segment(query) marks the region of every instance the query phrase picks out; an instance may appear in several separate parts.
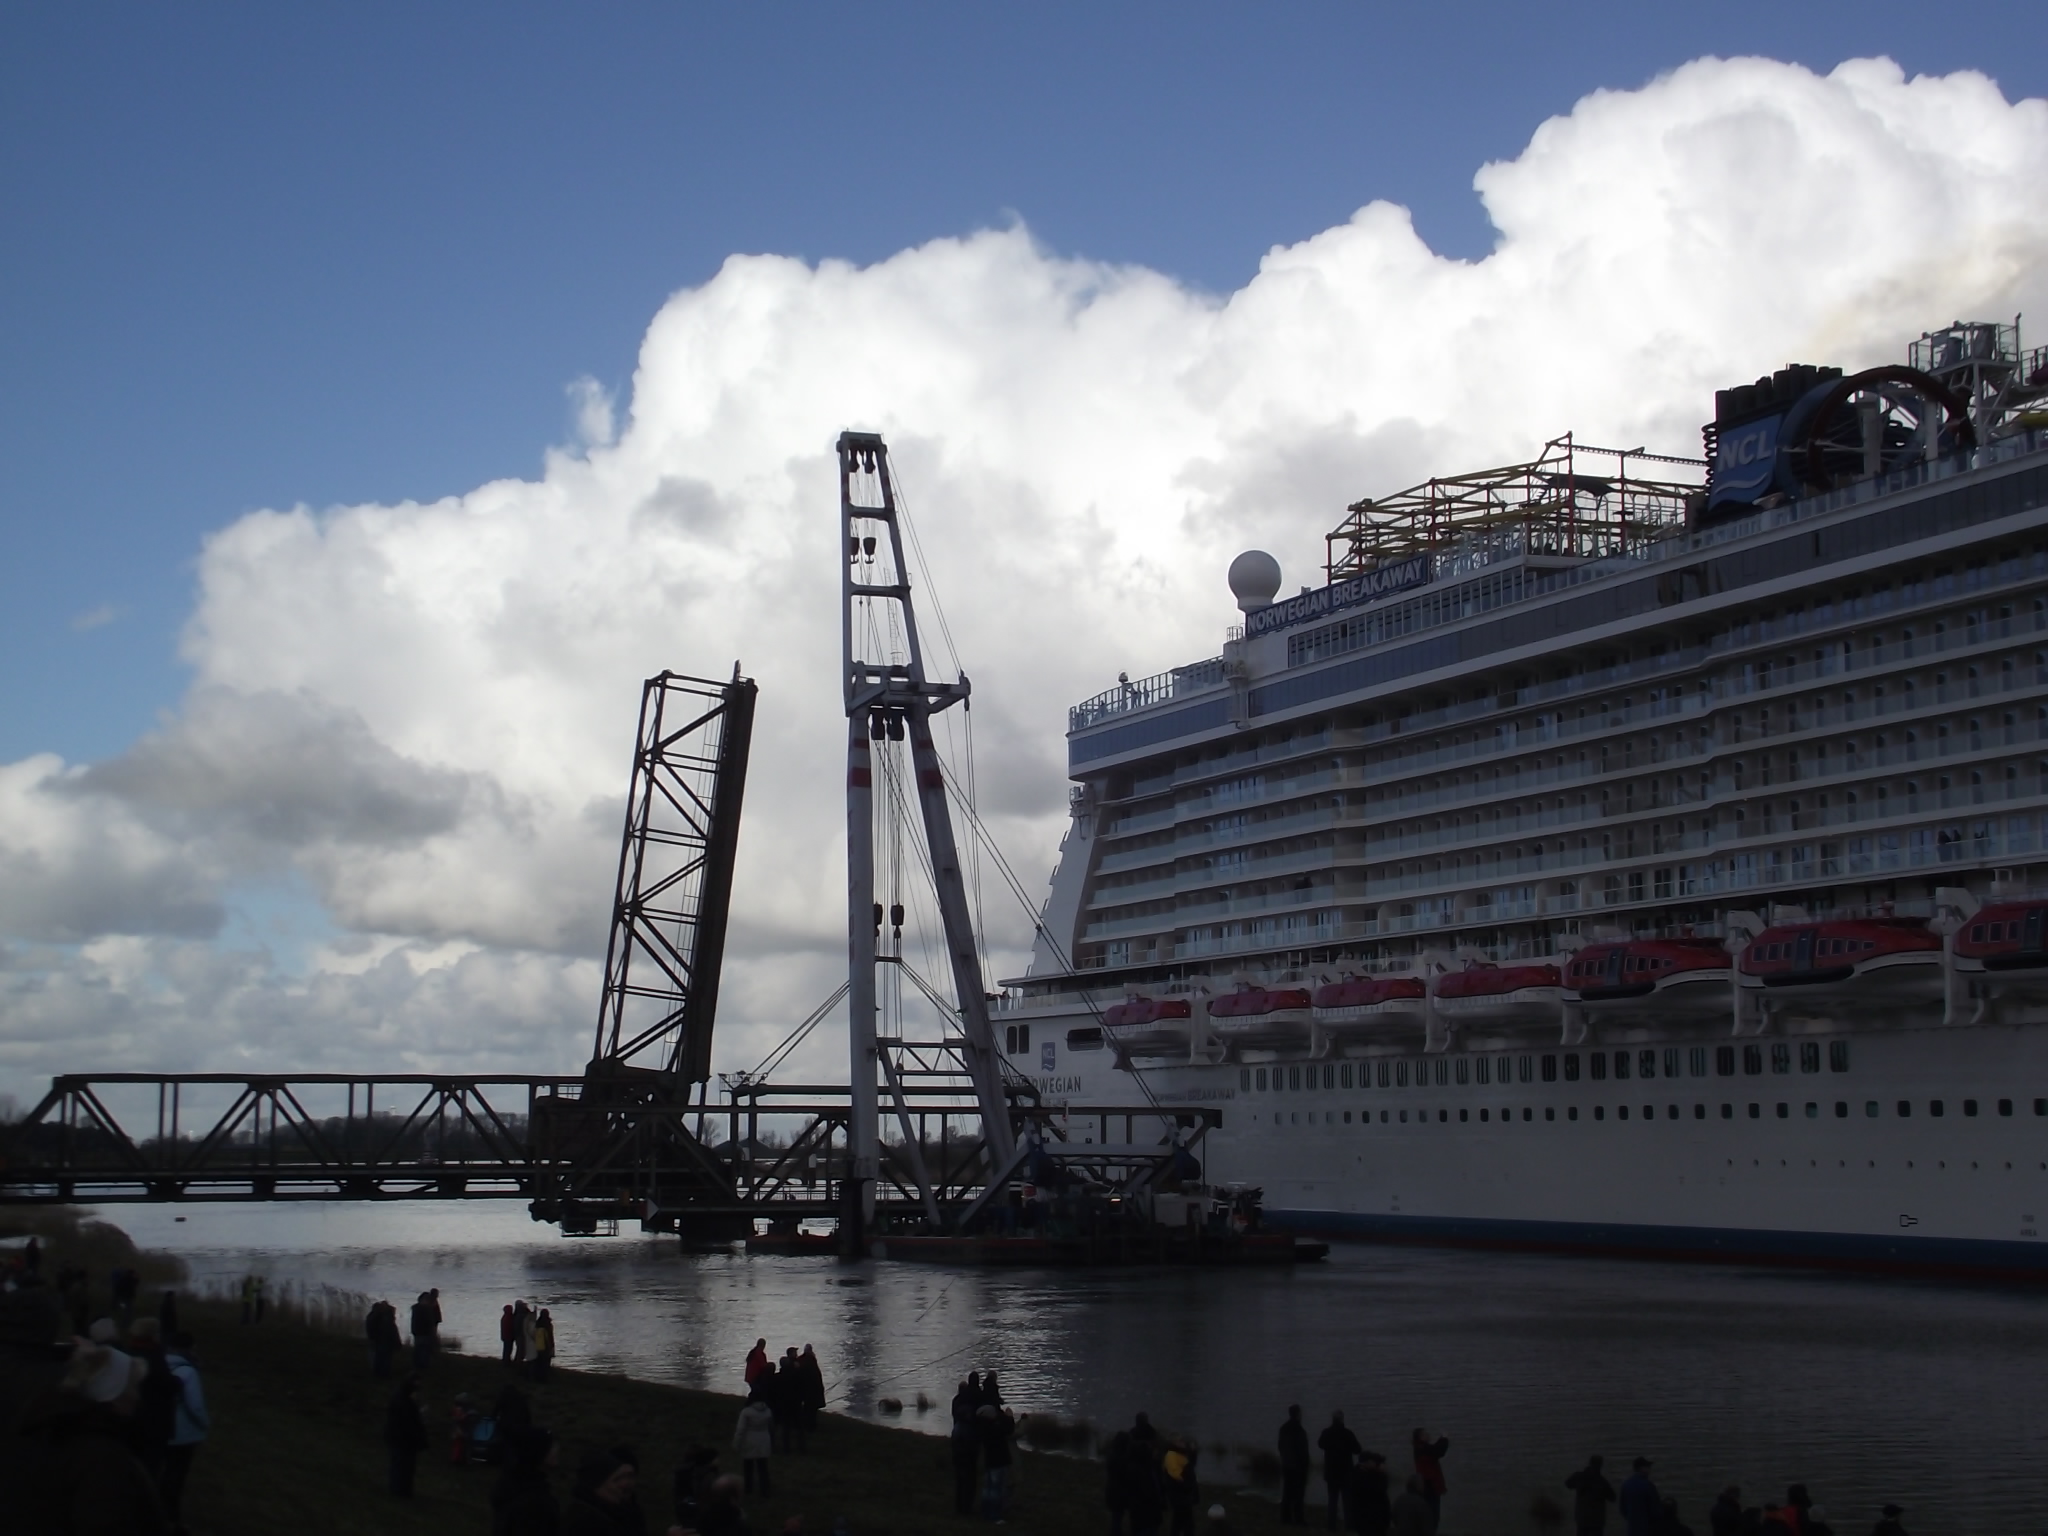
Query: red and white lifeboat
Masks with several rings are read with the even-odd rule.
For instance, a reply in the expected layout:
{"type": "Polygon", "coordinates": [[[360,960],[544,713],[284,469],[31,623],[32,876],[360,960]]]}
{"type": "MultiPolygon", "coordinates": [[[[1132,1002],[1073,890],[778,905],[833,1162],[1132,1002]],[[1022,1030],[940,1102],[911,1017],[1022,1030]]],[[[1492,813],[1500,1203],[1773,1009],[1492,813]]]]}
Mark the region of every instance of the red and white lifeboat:
{"type": "Polygon", "coordinates": [[[1305,1042],[1311,1033],[1312,1001],[1308,991],[1300,989],[1269,989],[1247,986],[1230,993],[1211,997],[1208,1003],[1209,1029],[1217,1039],[1241,1046],[1279,1046],[1305,1042]]]}
{"type": "Polygon", "coordinates": [[[1188,1000],[1175,998],[1163,999],[1140,995],[1105,1009],[1102,1017],[1104,1032],[1112,1042],[1128,1051],[1139,1053],[1188,1049],[1191,1030],[1191,1006],[1188,1000]]]}
{"type": "Polygon", "coordinates": [[[1854,1001],[1866,1006],[1894,1006],[1940,1000],[1943,991],[1941,940],[1918,919],[1865,918],[1778,925],[1763,930],[1745,946],[1738,963],[1738,985],[1768,996],[1824,1001],[1854,1001]]]}
{"type": "Polygon", "coordinates": [[[1734,959],[1719,941],[1700,939],[1638,939],[1587,944],[1564,967],[1565,996],[1597,1014],[1650,1013],[1671,1017],[1725,1013],[1730,1006],[1734,959]]]}
{"type": "Polygon", "coordinates": [[[1353,977],[1317,988],[1312,997],[1315,1018],[1326,1031],[1335,1035],[1361,1034],[1392,1028],[1421,1027],[1427,1010],[1427,984],[1424,978],[1410,974],[1367,977],[1353,977]]]}
{"type": "Polygon", "coordinates": [[[1464,969],[1437,976],[1433,985],[1438,1014],[1462,1023],[1497,1026],[1557,1024],[1562,1000],[1562,979],[1558,966],[1547,962],[1502,966],[1476,960],[1468,962],[1464,969]]]}
{"type": "Polygon", "coordinates": [[[2001,979],[2014,982],[2037,981],[2048,976],[2048,901],[1993,902],[1984,906],[1957,931],[1952,944],[1956,970],[1989,981],[1995,987],[2001,979]]]}

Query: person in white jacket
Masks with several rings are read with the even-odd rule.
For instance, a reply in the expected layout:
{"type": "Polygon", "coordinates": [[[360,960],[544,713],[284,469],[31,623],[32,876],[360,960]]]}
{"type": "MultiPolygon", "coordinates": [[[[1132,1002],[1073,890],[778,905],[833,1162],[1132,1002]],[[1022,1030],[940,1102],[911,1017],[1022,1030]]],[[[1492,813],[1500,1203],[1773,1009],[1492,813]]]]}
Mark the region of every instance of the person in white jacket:
{"type": "Polygon", "coordinates": [[[197,1448],[205,1440],[210,1426],[200,1376],[193,1359],[193,1341],[190,1333],[175,1333],[165,1356],[177,1391],[172,1434],[168,1444],[161,1474],[160,1494],[173,1530],[181,1534],[184,1529],[181,1512],[183,1492],[197,1448]]]}
{"type": "Polygon", "coordinates": [[[773,1438],[774,1414],[765,1394],[758,1388],[738,1416],[732,1444],[741,1457],[745,1491],[750,1494],[757,1492],[765,1497],[770,1493],[769,1466],[773,1438]]]}

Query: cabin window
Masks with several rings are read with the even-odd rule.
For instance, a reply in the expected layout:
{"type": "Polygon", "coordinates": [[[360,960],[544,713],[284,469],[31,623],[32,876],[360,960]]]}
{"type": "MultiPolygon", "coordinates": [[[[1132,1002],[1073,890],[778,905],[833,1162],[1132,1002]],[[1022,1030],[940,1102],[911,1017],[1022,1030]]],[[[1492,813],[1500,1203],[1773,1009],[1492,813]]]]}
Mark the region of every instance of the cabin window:
{"type": "Polygon", "coordinates": [[[1541,1057],[1541,1077],[1543,1082],[1555,1082],[1558,1077],[1558,1064],[1556,1055],[1546,1054],[1541,1057]]]}
{"type": "Polygon", "coordinates": [[[1628,1051],[1615,1051],[1614,1056],[1614,1063],[1613,1072],[1616,1080],[1627,1080],[1630,1074],[1630,1057],[1628,1051]]]}
{"type": "Polygon", "coordinates": [[[1240,1068],[1240,1088],[1244,1091],[1250,1091],[1252,1082],[1252,1068],[1240,1068]]]}
{"type": "Polygon", "coordinates": [[[1384,1088],[1390,1086],[1390,1063],[1382,1059],[1377,1065],[1376,1078],[1377,1086],[1384,1088]]]}
{"type": "Polygon", "coordinates": [[[1066,1033],[1067,1049],[1077,1051],[1096,1050],[1104,1048],[1103,1034],[1100,1028],[1092,1027],[1071,1030],[1066,1033]]]}
{"type": "Polygon", "coordinates": [[[1865,1114],[1869,1119],[1878,1117],[1880,1110],[1878,1102],[1873,1100],[1865,1102],[1865,1114]]]}
{"type": "Polygon", "coordinates": [[[1656,1074],[1656,1050],[1644,1049],[1638,1055],[1638,1077],[1645,1080],[1654,1078],[1656,1074]]]}
{"type": "Polygon", "coordinates": [[[1783,1102],[1778,1102],[1775,1107],[1776,1117],[1782,1119],[1789,1118],[1788,1111],[1788,1105],[1783,1102]]]}
{"type": "Polygon", "coordinates": [[[1301,1070],[1298,1066],[1289,1068],[1289,1089],[1295,1091],[1301,1090],[1301,1070]]]}
{"type": "Polygon", "coordinates": [[[1974,1099],[1965,1099],[1963,1103],[1963,1112],[1966,1117],[1977,1117],[1979,1113],[1978,1101],[1974,1099]]]}
{"type": "Polygon", "coordinates": [[[1899,1118],[1907,1118],[1911,1116],[1912,1110],[1911,1102],[1907,1100],[1898,1100],[1896,1106],[1896,1111],[1899,1118]]]}
{"type": "MultiPolygon", "coordinates": [[[[1518,1072],[1519,1081],[1526,1084],[1532,1080],[1532,1057],[1526,1054],[1519,1057],[1518,1072]]],[[[2038,1106],[2048,1105],[2048,1100],[2037,1100],[2037,1113],[2048,1113],[2048,1109],[2044,1109],[2038,1106]]]]}
{"type": "Polygon", "coordinates": [[[1577,1052],[1564,1053],[1563,1060],[1563,1075],[1565,1081],[1578,1081],[1580,1077],[1580,1060],[1577,1052]]]}
{"type": "Polygon", "coordinates": [[[1336,1087],[1337,1068],[1333,1063],[1323,1066],[1322,1073],[1322,1085],[1324,1089],[1328,1090],[1336,1087]]]}
{"type": "Polygon", "coordinates": [[[1474,1062],[1476,1082],[1481,1085],[1487,1085],[1490,1081],[1490,1059],[1480,1055],[1474,1062]]]}
{"type": "Polygon", "coordinates": [[[1849,1068],[1849,1042],[1845,1040],[1829,1041],[1829,1067],[1832,1072],[1846,1072],[1849,1068]]]}
{"type": "Polygon", "coordinates": [[[2010,1117],[2013,1112],[2011,1099],[1999,1099],[1997,1103],[1997,1112],[2002,1117],[2010,1117]]]}
{"type": "Polygon", "coordinates": [[[1750,1102],[1747,1107],[1748,1117],[1754,1120],[1760,1118],[1760,1105],[1754,1102],[1750,1102]]]}
{"type": "Polygon", "coordinates": [[[1848,1117],[1849,1107],[1846,1101],[1836,1101],[1834,1108],[1835,1117],[1839,1119],[1848,1117]]]}
{"type": "MultiPolygon", "coordinates": [[[[1352,1067],[1349,1063],[1339,1066],[1339,1087],[1349,1089],[1352,1085],[1352,1067]]],[[[1349,1115],[1347,1111],[1346,1119],[1348,1123],[1349,1115]]]]}
{"type": "Polygon", "coordinates": [[[1790,1072],[1791,1064],[1791,1052],[1789,1043],[1776,1043],[1771,1048],[1771,1072],[1776,1075],[1782,1075],[1790,1072]]]}
{"type": "Polygon", "coordinates": [[[1733,1105],[1724,1102],[1720,1107],[1721,1118],[1725,1120],[1733,1118],[1733,1105]]]}
{"type": "Polygon", "coordinates": [[[1799,1049],[1800,1072],[1805,1073],[1817,1073],[1820,1069],[1820,1049],[1819,1042],[1801,1042],[1799,1049]]]}
{"type": "Polygon", "coordinates": [[[1742,1047],[1744,1075],[1759,1075],[1762,1071],[1762,1052],[1760,1046],[1752,1044],[1742,1047]]]}
{"type": "Polygon", "coordinates": [[[1405,1059],[1395,1062],[1395,1077],[1396,1085],[1404,1087],[1408,1085],[1409,1077],[1409,1067],[1405,1059]]]}
{"type": "Polygon", "coordinates": [[[1929,1116],[1940,1118],[1945,1114],[1945,1106],[1944,1101],[1936,1099],[1929,1101],[1929,1116]]]}
{"type": "Polygon", "coordinates": [[[1691,1077],[1704,1077],[1707,1073],[1707,1051],[1705,1047],[1692,1047],[1688,1053],[1688,1072],[1691,1077]]]}
{"type": "Polygon", "coordinates": [[[1267,1068],[1261,1067],[1255,1071],[1255,1080],[1256,1090],[1262,1092],[1267,1091],[1267,1068]]]}
{"type": "Polygon", "coordinates": [[[1460,1057],[1455,1064],[1455,1081],[1460,1085],[1464,1085],[1470,1082],[1470,1062],[1468,1058],[1460,1057]]]}
{"type": "Polygon", "coordinates": [[[2033,1112],[2036,1117],[2048,1116],[2048,1098],[2034,1098],[2033,1103],[2033,1112]]]}
{"type": "Polygon", "coordinates": [[[1607,1059],[1604,1052],[1594,1052],[1589,1055],[1590,1075],[1592,1080],[1599,1081],[1605,1081],[1607,1074],[1607,1059]]]}
{"type": "Polygon", "coordinates": [[[1446,1086],[1448,1081],[1448,1068],[1449,1064],[1446,1058],[1438,1057],[1434,1065],[1434,1078],[1437,1086],[1446,1086]]]}
{"type": "Polygon", "coordinates": [[[1735,1075],[1735,1049],[1732,1045],[1715,1047],[1717,1075],[1724,1076],[1735,1075]]]}
{"type": "Polygon", "coordinates": [[[1677,1078],[1680,1074],[1680,1052],[1678,1048],[1666,1048],[1664,1052],[1663,1070],[1666,1078],[1677,1078]]]}

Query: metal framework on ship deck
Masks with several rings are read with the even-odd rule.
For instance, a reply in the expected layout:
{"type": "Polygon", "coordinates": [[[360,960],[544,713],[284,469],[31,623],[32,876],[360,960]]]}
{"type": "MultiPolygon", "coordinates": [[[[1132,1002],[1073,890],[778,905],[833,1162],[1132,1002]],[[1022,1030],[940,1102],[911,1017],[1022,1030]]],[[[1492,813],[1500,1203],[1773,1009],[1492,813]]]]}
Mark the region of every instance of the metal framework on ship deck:
{"type": "Polygon", "coordinates": [[[1702,492],[1707,466],[1703,460],[1583,445],[1567,434],[1548,442],[1535,460],[1456,476],[1436,477],[1387,497],[1363,499],[1350,505],[1345,521],[1326,536],[1326,572],[1332,583],[1422,554],[1451,558],[1465,551],[1485,551],[1493,558],[1518,554],[1584,559],[1626,552],[1683,526],[1690,500],[1702,492]],[[1687,469],[1700,477],[1693,480],[1647,478],[1641,471],[1646,466],[1687,469]]]}

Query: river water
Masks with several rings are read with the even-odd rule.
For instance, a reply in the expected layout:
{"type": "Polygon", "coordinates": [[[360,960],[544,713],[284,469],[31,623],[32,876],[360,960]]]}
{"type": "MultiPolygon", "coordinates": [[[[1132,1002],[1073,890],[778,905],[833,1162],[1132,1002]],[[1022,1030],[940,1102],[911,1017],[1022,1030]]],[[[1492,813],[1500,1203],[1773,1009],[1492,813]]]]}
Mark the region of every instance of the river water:
{"type": "Polygon", "coordinates": [[[2048,1521],[2048,1294],[1754,1269],[1339,1245],[1325,1263],[1290,1270],[992,1272],[683,1251],[656,1238],[564,1239],[509,1206],[412,1205],[114,1207],[103,1212],[147,1246],[182,1253],[198,1283],[226,1281],[255,1268],[277,1279],[387,1297],[403,1310],[421,1289],[439,1286],[449,1328],[473,1351],[495,1351],[499,1307],[519,1295],[553,1310],[563,1365],[732,1392],[753,1339],[817,1346],[837,1410],[877,1418],[879,1397],[902,1399],[904,1424],[942,1433],[946,1411],[916,1412],[920,1391],[942,1406],[966,1370],[997,1368],[1013,1406],[1119,1427],[1137,1410],[1210,1446],[1268,1447],[1290,1401],[1316,1426],[1334,1409],[1401,1468],[1409,1430],[1424,1425],[1451,1437],[1444,1532],[1525,1532],[1537,1489],[1569,1505],[1560,1479],[1595,1449],[1616,1469],[1642,1453],[1698,1532],[1715,1490],[1734,1480],[1758,1503],[1804,1480],[1844,1536],[1867,1531],[1886,1500],[1905,1504],[1913,1533],[2040,1536],[2048,1521]]]}

